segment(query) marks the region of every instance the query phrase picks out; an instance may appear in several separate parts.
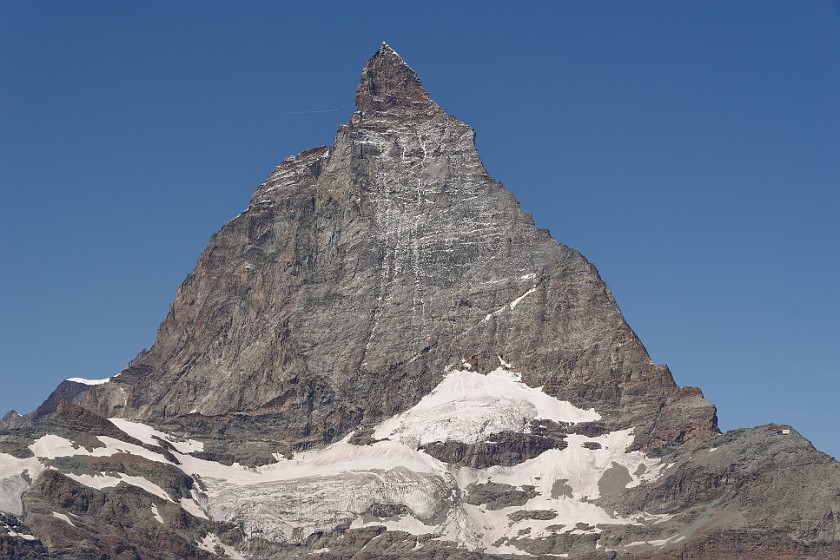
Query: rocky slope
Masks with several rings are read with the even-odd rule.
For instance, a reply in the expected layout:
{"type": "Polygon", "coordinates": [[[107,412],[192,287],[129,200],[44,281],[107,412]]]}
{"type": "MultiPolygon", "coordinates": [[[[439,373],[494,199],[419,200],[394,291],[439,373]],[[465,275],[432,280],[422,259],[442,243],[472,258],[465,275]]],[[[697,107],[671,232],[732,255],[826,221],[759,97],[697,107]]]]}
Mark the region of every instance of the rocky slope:
{"type": "Polygon", "coordinates": [[[831,558],[840,554],[840,466],[787,427],[772,426],[719,434],[714,409],[696,388],[678,388],[666,366],[655,364],[628,325],[594,267],[577,252],[554,241],[485,170],[474,147],[474,131],[433,103],[414,72],[385,44],[364,66],[350,122],[339,128],[332,146],[311,149],[283,161],[256,190],[247,209],[217,232],[178,291],[153,347],[108,381],[67,380],[34,414],[4,416],[0,444],[0,511],[5,511],[0,546],[10,557],[101,558],[290,558],[313,553],[325,558],[477,558],[516,555],[581,558],[831,558]]]}

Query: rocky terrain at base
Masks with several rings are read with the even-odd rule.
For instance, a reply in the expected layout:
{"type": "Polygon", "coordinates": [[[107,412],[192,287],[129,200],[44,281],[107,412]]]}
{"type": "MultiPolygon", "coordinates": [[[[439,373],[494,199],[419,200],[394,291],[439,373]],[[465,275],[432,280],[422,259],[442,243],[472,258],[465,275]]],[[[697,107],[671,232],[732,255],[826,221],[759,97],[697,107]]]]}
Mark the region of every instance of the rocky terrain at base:
{"type": "Polygon", "coordinates": [[[247,208],[216,233],[177,293],[153,346],[108,380],[68,379],[32,414],[8,413],[0,422],[0,554],[5,558],[509,558],[840,558],[840,463],[819,452],[787,425],[719,433],[715,409],[696,388],[678,388],[667,367],[653,363],[595,269],[581,254],[553,240],[485,170],[475,148],[473,130],[437,106],[400,56],[384,43],[363,69],[350,122],[339,127],[333,144],[287,158],[258,186],[247,208]]]}

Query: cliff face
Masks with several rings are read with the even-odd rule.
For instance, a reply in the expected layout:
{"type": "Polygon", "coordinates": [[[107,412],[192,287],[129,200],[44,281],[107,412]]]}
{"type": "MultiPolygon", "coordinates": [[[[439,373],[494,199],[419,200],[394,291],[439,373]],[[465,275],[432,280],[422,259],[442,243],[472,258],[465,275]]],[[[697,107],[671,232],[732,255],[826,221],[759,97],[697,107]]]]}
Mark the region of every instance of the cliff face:
{"type": "Polygon", "coordinates": [[[485,170],[474,146],[474,131],[433,102],[413,71],[384,43],[363,69],[353,114],[329,147],[315,148],[284,160],[256,190],[246,210],[217,232],[178,291],[153,345],[118,376],[96,385],[68,380],[30,417],[4,416],[6,431],[0,433],[0,511],[8,512],[0,536],[13,557],[100,558],[296,557],[313,552],[325,557],[422,557],[474,558],[505,554],[581,558],[663,557],[784,558],[803,554],[828,558],[840,550],[840,467],[787,427],[771,426],[719,435],[714,408],[696,388],[678,388],[666,367],[654,364],[594,268],[579,253],[553,240],[485,170]],[[165,545],[150,551],[148,536],[157,535],[165,545]]]}

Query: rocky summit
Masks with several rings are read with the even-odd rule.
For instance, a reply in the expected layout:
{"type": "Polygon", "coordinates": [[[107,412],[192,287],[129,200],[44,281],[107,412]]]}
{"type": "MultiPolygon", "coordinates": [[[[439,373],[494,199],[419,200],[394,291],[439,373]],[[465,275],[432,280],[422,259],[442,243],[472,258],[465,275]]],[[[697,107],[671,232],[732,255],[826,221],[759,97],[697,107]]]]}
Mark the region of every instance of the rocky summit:
{"type": "Polygon", "coordinates": [[[282,161],[256,189],[245,211],[221,226],[180,288],[150,350],[139,354],[125,370],[106,380],[67,379],[31,414],[8,413],[0,424],[0,558],[108,559],[462,558],[679,559],[840,558],[840,463],[816,450],[791,427],[774,425],[719,433],[715,409],[696,387],[677,387],[667,366],[655,364],[628,324],[594,266],[574,250],[555,241],[484,168],[475,148],[473,129],[438,107],[401,57],[384,43],[363,68],[350,121],[339,127],[332,145],[310,149],[282,161]]]}

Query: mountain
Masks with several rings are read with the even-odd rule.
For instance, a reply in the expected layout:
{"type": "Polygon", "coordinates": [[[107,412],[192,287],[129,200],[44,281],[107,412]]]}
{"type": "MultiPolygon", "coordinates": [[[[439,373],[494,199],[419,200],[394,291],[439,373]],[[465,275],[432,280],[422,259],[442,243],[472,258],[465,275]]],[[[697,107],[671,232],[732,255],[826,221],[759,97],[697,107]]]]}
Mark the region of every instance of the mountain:
{"type": "Polygon", "coordinates": [[[655,364],[627,323],[596,269],[579,253],[555,241],[484,168],[475,147],[473,130],[438,106],[400,56],[384,43],[363,68],[351,121],[339,127],[333,144],[288,157],[257,187],[247,209],[216,232],[179,289],[153,345],[110,380],[67,379],[33,414],[4,416],[0,438],[0,552],[10,558],[499,558],[514,554],[545,558],[836,558],[840,552],[840,463],[816,450],[790,427],[772,425],[720,434],[715,409],[696,387],[677,387],[667,367],[655,364]]]}

